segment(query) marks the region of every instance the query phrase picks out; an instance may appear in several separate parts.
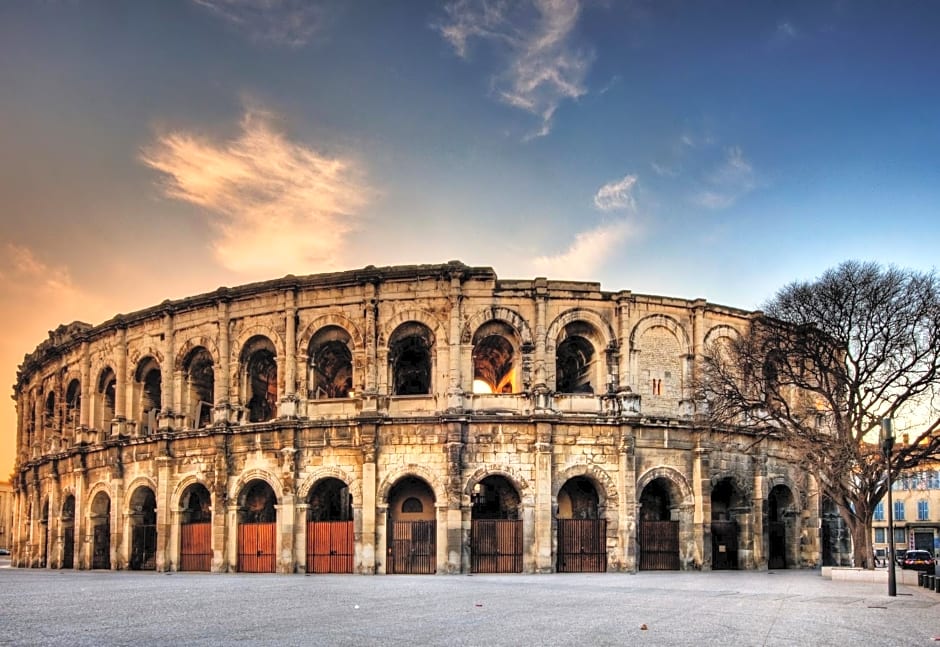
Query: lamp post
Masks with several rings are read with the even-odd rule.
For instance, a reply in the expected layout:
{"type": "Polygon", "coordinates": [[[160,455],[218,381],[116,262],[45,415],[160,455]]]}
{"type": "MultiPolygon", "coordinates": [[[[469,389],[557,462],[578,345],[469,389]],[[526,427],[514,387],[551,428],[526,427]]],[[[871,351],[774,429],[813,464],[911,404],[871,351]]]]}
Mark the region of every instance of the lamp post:
{"type": "Polygon", "coordinates": [[[888,535],[888,595],[892,597],[897,596],[895,566],[895,553],[892,488],[891,461],[891,454],[895,440],[893,430],[892,419],[884,417],[881,421],[882,435],[882,450],[886,458],[887,480],[888,535]]]}

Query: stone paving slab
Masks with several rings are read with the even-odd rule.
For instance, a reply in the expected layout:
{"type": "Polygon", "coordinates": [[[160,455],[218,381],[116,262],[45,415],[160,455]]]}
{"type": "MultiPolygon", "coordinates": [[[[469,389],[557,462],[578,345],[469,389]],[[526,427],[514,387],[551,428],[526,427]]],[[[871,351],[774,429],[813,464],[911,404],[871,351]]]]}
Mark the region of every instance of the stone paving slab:
{"type": "Polygon", "coordinates": [[[940,594],[900,585],[898,597],[890,598],[882,585],[825,581],[817,571],[603,574],[412,576],[318,576],[56,571],[0,568],[0,645],[424,645],[468,646],[537,645],[840,645],[891,646],[936,644],[940,634],[940,594]]]}

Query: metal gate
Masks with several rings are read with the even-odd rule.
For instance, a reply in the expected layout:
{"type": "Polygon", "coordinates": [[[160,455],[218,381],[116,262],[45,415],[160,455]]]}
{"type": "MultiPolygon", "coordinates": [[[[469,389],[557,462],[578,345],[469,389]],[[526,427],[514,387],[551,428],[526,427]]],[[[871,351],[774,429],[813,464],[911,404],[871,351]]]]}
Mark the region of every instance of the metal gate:
{"type": "Polygon", "coordinates": [[[768,542],[769,546],[768,563],[768,568],[773,569],[783,569],[787,568],[786,552],[787,548],[786,533],[786,522],[768,522],[768,542]]]}
{"type": "Polygon", "coordinates": [[[558,533],[557,552],[557,572],[605,572],[607,565],[606,534],[607,524],[605,519],[558,519],[557,523],[558,533]]]}
{"type": "Polygon", "coordinates": [[[267,522],[265,523],[241,523],[238,527],[238,545],[237,568],[238,572],[267,573],[275,573],[276,557],[275,549],[276,543],[276,522],[267,522]]]}
{"type": "Polygon", "coordinates": [[[472,520],[471,529],[471,573],[522,573],[522,557],[523,553],[521,520],[472,520]]]}
{"type": "Polygon", "coordinates": [[[679,521],[641,521],[639,525],[639,570],[678,570],[680,565],[679,556],[679,521]]]}
{"type": "Polygon", "coordinates": [[[108,524],[94,525],[93,538],[92,569],[111,569],[110,556],[110,528],[108,524]]]}
{"type": "Polygon", "coordinates": [[[392,527],[389,549],[388,572],[395,574],[432,574],[436,572],[436,521],[394,521],[392,527]]]}
{"type": "Polygon", "coordinates": [[[156,525],[137,525],[133,526],[132,537],[132,551],[130,564],[131,570],[155,570],[156,543],[157,535],[156,525]]]}
{"type": "Polygon", "coordinates": [[[311,573],[352,573],[354,557],[354,535],[353,521],[329,521],[307,522],[306,572],[311,573]]]}
{"type": "Polygon", "coordinates": [[[75,535],[74,530],[74,526],[67,526],[64,528],[63,539],[63,558],[61,568],[66,569],[70,569],[74,567],[74,541],[75,535]]]}
{"type": "Polygon", "coordinates": [[[208,522],[181,524],[180,531],[180,571],[209,571],[211,567],[212,553],[211,544],[212,524],[208,522]]]}
{"type": "Polygon", "coordinates": [[[713,521],[711,525],[712,547],[712,570],[719,570],[738,569],[738,524],[734,521],[713,521]]]}

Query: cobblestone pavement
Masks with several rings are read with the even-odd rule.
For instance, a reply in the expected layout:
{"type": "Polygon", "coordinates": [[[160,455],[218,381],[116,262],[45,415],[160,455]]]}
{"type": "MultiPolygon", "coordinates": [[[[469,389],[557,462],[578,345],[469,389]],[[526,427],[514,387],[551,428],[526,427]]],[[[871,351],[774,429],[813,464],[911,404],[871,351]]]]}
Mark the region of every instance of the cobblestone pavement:
{"type": "Polygon", "coordinates": [[[214,645],[227,644],[326,645],[692,645],[929,645],[940,637],[940,594],[900,585],[897,598],[890,598],[883,586],[828,581],[813,571],[545,575],[349,576],[257,575],[59,571],[0,568],[0,645],[214,645]]]}

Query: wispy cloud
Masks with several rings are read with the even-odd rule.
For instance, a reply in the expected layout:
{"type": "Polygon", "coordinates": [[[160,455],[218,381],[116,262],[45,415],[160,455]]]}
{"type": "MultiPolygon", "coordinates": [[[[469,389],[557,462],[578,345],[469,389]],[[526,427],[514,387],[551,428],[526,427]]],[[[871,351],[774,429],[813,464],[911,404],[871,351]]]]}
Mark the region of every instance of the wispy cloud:
{"type": "Polygon", "coordinates": [[[796,40],[800,37],[799,31],[793,23],[787,20],[781,20],[776,26],[770,39],[771,44],[776,45],[781,45],[796,40]]]}
{"type": "Polygon", "coordinates": [[[628,210],[633,211],[637,208],[632,192],[638,180],[637,175],[626,175],[622,179],[609,182],[600,187],[596,193],[593,200],[595,206],[600,210],[606,212],[618,210],[628,210]]]}
{"type": "Polygon", "coordinates": [[[302,47],[319,31],[326,17],[327,10],[323,2],[312,0],[192,0],[197,4],[220,16],[254,40],[290,47],[302,47]]]}
{"type": "Polygon", "coordinates": [[[603,224],[593,229],[579,233],[569,248],[560,254],[538,256],[532,260],[533,269],[546,275],[576,279],[589,279],[596,276],[596,272],[619,247],[623,242],[637,233],[636,227],[626,220],[620,220],[603,224]]]}
{"type": "Polygon", "coordinates": [[[692,197],[692,201],[700,206],[714,210],[727,208],[731,206],[740,198],[754,189],[757,185],[755,172],[751,164],[746,160],[740,146],[727,148],[723,161],[705,177],[705,187],[692,197]]]}
{"type": "Polygon", "coordinates": [[[536,137],[547,135],[550,131],[554,114],[563,99],[576,99],[586,93],[584,81],[591,62],[591,56],[577,49],[573,42],[581,7],[578,0],[534,0],[530,3],[486,0],[458,0],[445,6],[447,20],[436,27],[461,58],[469,57],[469,40],[480,39],[495,45],[503,57],[504,68],[493,77],[494,92],[504,103],[538,116],[541,121],[540,128],[529,136],[536,137]]]}
{"type": "Polygon", "coordinates": [[[213,243],[216,258],[225,267],[240,272],[315,271],[336,267],[342,257],[347,237],[354,227],[356,216],[369,200],[371,192],[362,179],[360,170],[351,159],[331,158],[304,145],[291,141],[272,127],[270,114],[250,109],[241,120],[241,134],[231,141],[215,142],[196,134],[181,131],[163,134],[141,152],[141,161],[165,175],[163,189],[167,196],[202,207],[215,215],[212,221],[217,236],[213,243]]]}

